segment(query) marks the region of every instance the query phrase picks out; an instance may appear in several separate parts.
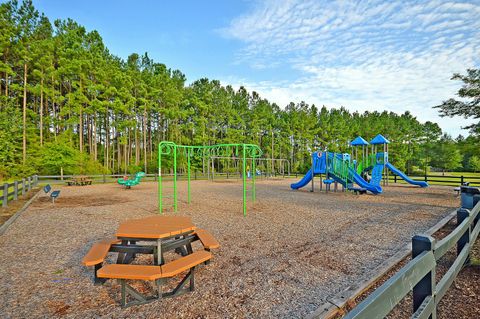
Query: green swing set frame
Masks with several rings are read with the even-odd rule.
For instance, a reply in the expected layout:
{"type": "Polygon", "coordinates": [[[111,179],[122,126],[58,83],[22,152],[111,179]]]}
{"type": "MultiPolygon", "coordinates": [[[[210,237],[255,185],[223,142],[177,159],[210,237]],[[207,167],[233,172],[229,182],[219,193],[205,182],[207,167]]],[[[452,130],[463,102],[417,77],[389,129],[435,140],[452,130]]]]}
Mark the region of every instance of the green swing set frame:
{"type": "Polygon", "coordinates": [[[187,171],[187,201],[191,204],[191,158],[196,157],[206,158],[220,156],[225,157],[240,158],[242,161],[243,201],[243,213],[245,217],[247,213],[247,188],[248,184],[247,173],[247,161],[250,157],[251,165],[251,176],[250,180],[251,186],[251,198],[254,203],[256,198],[255,179],[255,159],[260,158],[262,154],[260,147],[254,144],[242,144],[238,143],[230,144],[221,144],[205,146],[197,146],[179,145],[170,141],[163,141],[159,143],[158,154],[158,190],[159,212],[161,215],[166,205],[164,201],[168,198],[173,198],[173,208],[176,213],[178,206],[178,196],[177,183],[178,179],[177,170],[177,160],[182,156],[186,157],[187,171]],[[173,167],[168,167],[173,169],[173,187],[167,187],[163,185],[164,179],[162,168],[162,159],[169,158],[173,161],[173,167]],[[173,194],[168,195],[163,191],[167,188],[173,188],[173,194]]]}

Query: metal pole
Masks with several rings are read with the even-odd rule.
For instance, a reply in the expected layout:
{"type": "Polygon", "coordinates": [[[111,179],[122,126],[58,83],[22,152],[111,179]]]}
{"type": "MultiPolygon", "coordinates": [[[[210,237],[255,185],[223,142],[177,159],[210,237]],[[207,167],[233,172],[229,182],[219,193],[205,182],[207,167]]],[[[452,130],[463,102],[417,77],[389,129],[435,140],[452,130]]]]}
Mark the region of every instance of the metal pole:
{"type": "Polygon", "coordinates": [[[243,146],[243,175],[242,173],[243,181],[243,213],[245,217],[246,215],[246,148],[244,143],[243,146]]]}
{"type": "Polygon", "coordinates": [[[188,180],[187,184],[188,194],[188,202],[190,205],[191,201],[191,190],[190,186],[191,176],[190,157],[190,148],[188,148],[187,151],[187,172],[188,180]]]}
{"type": "Polygon", "coordinates": [[[162,181],[161,162],[161,145],[159,145],[158,156],[158,193],[159,209],[159,213],[162,214],[163,203],[162,202],[162,181]]]}
{"type": "Polygon", "coordinates": [[[255,185],[256,173],[255,163],[255,159],[253,156],[252,161],[252,194],[252,200],[254,203],[256,198],[255,195],[256,189],[255,185]]]}
{"type": "Polygon", "coordinates": [[[173,187],[174,193],[174,211],[177,212],[177,145],[175,145],[174,148],[174,183],[173,187]]]}

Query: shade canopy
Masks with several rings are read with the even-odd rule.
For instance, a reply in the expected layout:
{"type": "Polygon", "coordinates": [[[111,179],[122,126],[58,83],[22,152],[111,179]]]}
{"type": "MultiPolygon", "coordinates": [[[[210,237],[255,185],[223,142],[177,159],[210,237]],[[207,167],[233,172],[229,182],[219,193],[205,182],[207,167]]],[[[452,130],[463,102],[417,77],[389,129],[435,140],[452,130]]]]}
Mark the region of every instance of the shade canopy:
{"type": "Polygon", "coordinates": [[[350,142],[351,147],[352,146],[362,146],[369,145],[369,143],[364,139],[360,136],[357,137],[353,140],[350,142]]]}
{"type": "Polygon", "coordinates": [[[373,138],[370,142],[370,144],[374,145],[381,144],[388,144],[390,143],[383,135],[379,134],[373,138]]]}

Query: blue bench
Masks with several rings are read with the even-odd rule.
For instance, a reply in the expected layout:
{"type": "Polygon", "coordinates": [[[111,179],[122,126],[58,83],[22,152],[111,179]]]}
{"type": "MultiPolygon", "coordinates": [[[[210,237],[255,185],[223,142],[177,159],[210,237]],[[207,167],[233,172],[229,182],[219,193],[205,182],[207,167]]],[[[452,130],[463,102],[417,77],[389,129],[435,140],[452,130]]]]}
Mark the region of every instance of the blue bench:
{"type": "MultiPolygon", "coordinates": [[[[56,198],[58,198],[60,193],[60,190],[55,190],[50,193],[50,198],[52,198],[52,202],[54,203],[56,198]]],[[[51,191],[52,187],[48,184],[43,187],[44,192],[47,194],[51,191]]]]}

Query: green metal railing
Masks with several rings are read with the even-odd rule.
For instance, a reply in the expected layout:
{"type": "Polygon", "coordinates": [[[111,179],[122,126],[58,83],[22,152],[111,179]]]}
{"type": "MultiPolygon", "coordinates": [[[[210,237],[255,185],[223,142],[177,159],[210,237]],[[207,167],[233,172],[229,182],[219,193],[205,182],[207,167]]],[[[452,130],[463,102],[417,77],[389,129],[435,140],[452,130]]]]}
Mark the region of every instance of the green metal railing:
{"type": "Polygon", "coordinates": [[[173,202],[169,205],[173,207],[174,211],[178,210],[177,168],[179,159],[184,162],[186,161],[187,173],[187,202],[191,203],[191,159],[194,158],[229,157],[236,158],[241,154],[242,165],[243,199],[243,213],[246,217],[247,207],[247,191],[251,191],[252,201],[254,202],[256,198],[255,173],[255,159],[260,157],[262,153],[261,149],[256,145],[252,144],[221,144],[206,146],[196,146],[178,145],[173,142],[167,141],[163,141],[159,144],[158,163],[159,167],[158,176],[158,190],[159,212],[163,213],[167,199],[173,198],[173,202]],[[172,169],[173,181],[172,194],[166,194],[165,190],[168,186],[164,185],[162,166],[163,164],[163,169],[172,169]],[[247,190],[248,182],[247,174],[248,170],[251,174],[250,182],[252,187],[247,190]],[[247,162],[250,157],[251,169],[247,169],[247,162]],[[165,168],[163,161],[172,163],[165,168]]]}

